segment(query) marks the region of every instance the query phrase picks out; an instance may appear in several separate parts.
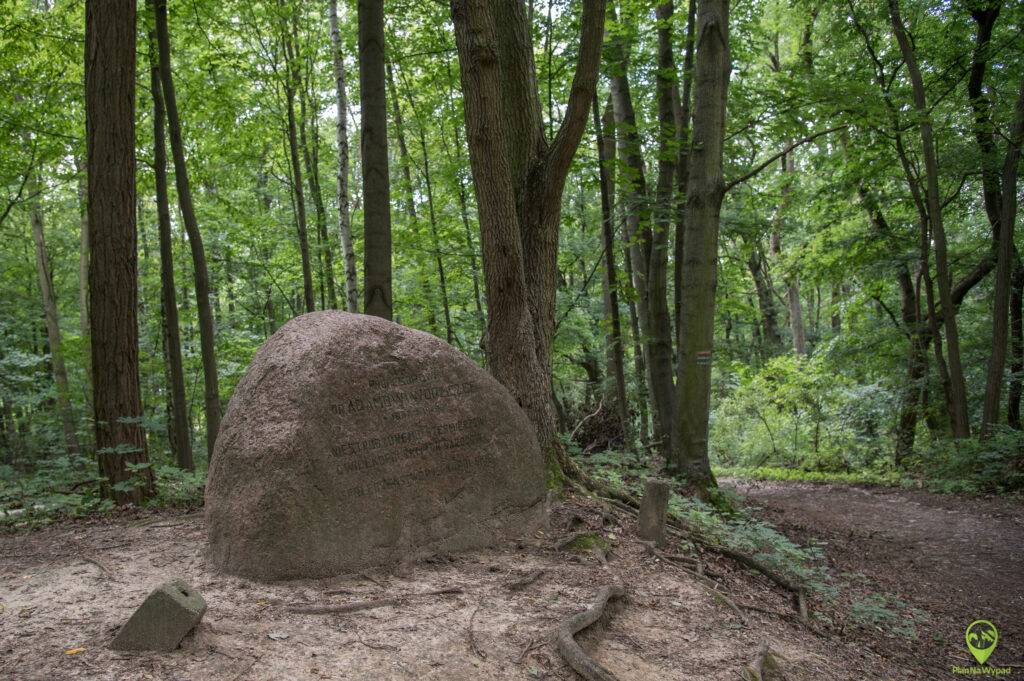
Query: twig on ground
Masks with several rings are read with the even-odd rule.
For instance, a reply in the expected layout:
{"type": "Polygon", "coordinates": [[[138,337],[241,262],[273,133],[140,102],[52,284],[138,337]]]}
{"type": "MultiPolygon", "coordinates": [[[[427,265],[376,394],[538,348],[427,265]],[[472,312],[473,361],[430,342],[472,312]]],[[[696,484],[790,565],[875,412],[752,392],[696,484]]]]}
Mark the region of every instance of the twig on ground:
{"type": "Polygon", "coordinates": [[[342,614],[398,604],[412,597],[457,594],[464,593],[461,588],[447,588],[431,591],[405,594],[395,597],[365,601],[357,601],[349,603],[336,605],[314,605],[298,604],[286,606],[289,612],[304,614],[342,614]]]}
{"type": "Polygon", "coordinates": [[[487,660],[487,655],[479,647],[475,639],[473,628],[473,623],[478,612],[482,606],[478,605],[471,615],[468,626],[468,638],[471,650],[479,657],[483,660],[487,660]]]}
{"type": "Polygon", "coordinates": [[[106,575],[111,578],[114,576],[111,570],[105,565],[97,559],[89,556],[80,556],[79,559],[83,561],[91,564],[97,567],[106,575]]]}
{"type": "Polygon", "coordinates": [[[543,644],[543,639],[531,638],[527,644],[516,658],[515,662],[517,665],[521,664],[529,653],[543,644]]]}
{"type": "Polygon", "coordinates": [[[610,599],[624,596],[625,592],[622,586],[617,584],[602,587],[593,603],[586,609],[561,623],[556,633],[556,646],[559,653],[566,663],[579,674],[589,681],[617,681],[615,676],[608,670],[586,654],[574,639],[575,634],[590,626],[600,619],[607,603],[610,599]]]}
{"type": "Polygon", "coordinates": [[[376,585],[383,590],[387,590],[387,585],[378,580],[368,573],[364,572],[359,575],[369,581],[376,585]]]}
{"type": "Polygon", "coordinates": [[[521,590],[535,582],[545,573],[545,569],[538,569],[519,579],[504,583],[506,588],[513,591],[521,590]]]}

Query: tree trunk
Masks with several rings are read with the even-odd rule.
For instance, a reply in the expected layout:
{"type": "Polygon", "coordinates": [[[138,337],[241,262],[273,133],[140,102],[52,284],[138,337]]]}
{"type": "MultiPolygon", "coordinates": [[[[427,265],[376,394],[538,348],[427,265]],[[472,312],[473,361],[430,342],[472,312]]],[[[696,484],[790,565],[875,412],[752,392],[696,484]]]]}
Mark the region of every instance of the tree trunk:
{"type": "Polygon", "coordinates": [[[344,256],[346,290],[345,294],[346,308],[348,312],[358,312],[358,296],[356,259],[351,229],[348,181],[349,171],[349,154],[347,130],[347,112],[348,106],[344,68],[337,12],[337,0],[329,0],[329,16],[332,47],[332,58],[335,81],[337,115],[336,134],[338,150],[337,189],[338,217],[338,228],[344,256]]]}
{"type": "Polygon", "coordinates": [[[295,102],[296,88],[299,82],[299,66],[295,52],[297,47],[294,43],[286,21],[282,26],[282,39],[285,57],[285,84],[287,129],[293,198],[295,205],[296,224],[302,264],[303,284],[303,299],[306,313],[315,311],[315,300],[312,279],[312,271],[302,173],[300,161],[298,134],[295,112],[295,102]]]}
{"type": "Polygon", "coordinates": [[[677,198],[677,211],[674,241],[674,266],[673,270],[674,296],[675,341],[678,345],[679,320],[682,301],[682,274],[684,258],[683,249],[686,219],[686,203],[691,131],[692,88],[693,74],[693,59],[695,42],[694,33],[697,0],[688,0],[688,6],[683,67],[682,89],[677,114],[676,128],[677,136],[677,165],[676,172],[677,198]]]}
{"type": "Polygon", "coordinates": [[[1017,211],[1017,191],[1018,165],[1021,154],[1021,144],[1024,139],[1024,81],[1022,81],[1015,109],[1015,115],[1008,141],[1008,147],[1002,172],[998,247],[993,308],[992,348],[989,358],[983,404],[982,437],[990,436],[993,428],[999,421],[1002,388],[1007,351],[1009,306],[1014,249],[1013,237],[1017,211]]]}
{"type": "Polygon", "coordinates": [[[529,416],[553,472],[564,454],[558,445],[551,385],[551,341],[554,329],[554,301],[561,200],[566,175],[585,128],[588,109],[595,92],[604,20],[604,0],[584,0],[579,56],[561,127],[550,144],[546,141],[541,120],[529,28],[522,0],[452,0],[451,7],[460,61],[467,132],[481,226],[488,311],[488,364],[495,377],[507,387],[529,416]]]}
{"type": "MultiPolygon", "coordinates": [[[[321,189],[319,171],[319,110],[315,110],[307,117],[309,98],[305,85],[300,93],[300,142],[310,193],[313,199],[317,232],[319,254],[322,258],[327,295],[327,304],[330,309],[337,309],[338,303],[334,274],[333,251],[327,229],[327,217],[321,189]],[[310,134],[307,134],[307,120],[310,121],[308,126],[310,134]]],[[[293,30],[293,36],[297,33],[293,30]]]]}
{"type": "Polygon", "coordinates": [[[674,177],[678,165],[677,142],[680,107],[673,48],[672,27],[674,8],[670,0],[656,7],[657,28],[658,69],[656,73],[656,96],[658,108],[658,154],[655,208],[652,215],[652,236],[648,267],[648,302],[650,309],[652,356],[656,361],[652,366],[655,402],[667,440],[663,440],[661,448],[662,459],[671,462],[671,442],[675,392],[673,381],[673,322],[668,301],[668,256],[673,219],[677,217],[674,177]]]}
{"type": "MultiPolygon", "coordinates": [[[[633,285],[637,292],[637,313],[643,344],[649,391],[654,417],[654,443],[663,460],[670,461],[674,388],[672,383],[671,320],[667,320],[667,300],[662,293],[662,305],[651,297],[663,291],[664,271],[659,269],[660,262],[650,269],[660,259],[655,252],[655,239],[647,193],[641,146],[628,78],[628,51],[622,38],[612,41],[615,71],[611,78],[612,101],[615,114],[619,152],[623,163],[629,170],[623,183],[626,232],[633,272],[633,285]],[[669,346],[665,345],[666,323],[669,346]],[[664,306],[664,318],[659,314],[664,306]]],[[[665,239],[658,238],[658,245],[665,256],[665,239]]],[[[667,228],[662,224],[658,228],[667,238],[667,228]]],[[[671,175],[667,176],[667,187],[671,190],[671,175]]],[[[667,166],[668,162],[662,161],[661,166],[667,166]]]]}
{"type": "Polygon", "coordinates": [[[674,468],[685,476],[689,484],[698,490],[716,486],[708,456],[708,434],[710,407],[710,385],[717,276],[717,256],[721,206],[725,190],[722,166],[726,100],[730,68],[728,19],[729,15],[729,0],[703,0],[699,5],[696,35],[695,81],[697,92],[688,183],[686,232],[684,236],[682,289],[683,293],[680,323],[675,431],[673,457],[674,468]]]}
{"type": "Polygon", "coordinates": [[[889,0],[890,19],[912,82],[915,109],[919,117],[919,126],[926,179],[926,202],[931,231],[931,238],[934,243],[939,300],[942,307],[946,338],[950,387],[950,411],[954,438],[970,437],[970,427],[966,388],[960,354],[959,338],[954,305],[951,294],[951,278],[948,261],[946,236],[943,223],[941,199],[939,192],[938,167],[928,106],[926,101],[923,81],[914,50],[906,33],[899,11],[898,0],[889,0]]]}
{"type": "Polygon", "coordinates": [[[187,470],[194,470],[192,446],[188,420],[176,294],[167,177],[167,156],[165,138],[165,116],[154,34],[150,30],[149,35],[151,74],[150,84],[153,103],[154,167],[159,236],[161,283],[161,295],[165,332],[164,339],[168,378],[168,409],[169,413],[168,436],[171,451],[179,468],[187,470]]]}
{"type": "Polygon", "coordinates": [[[135,120],[136,6],[133,0],[88,0],[86,7],[85,53],[85,102],[87,122],[88,221],[91,252],[89,275],[93,373],[93,397],[97,453],[102,495],[120,505],[139,504],[153,494],[153,475],[148,466],[133,474],[127,464],[148,464],[146,437],[140,421],[143,414],[139,388],[135,190],[135,120]],[[138,485],[120,485],[134,478],[138,485]]]}
{"type": "Polygon", "coordinates": [[[81,450],[76,430],[74,413],[71,402],[67,373],[63,353],[56,298],[50,266],[46,251],[43,216],[38,182],[34,170],[31,174],[27,187],[30,194],[35,196],[32,201],[30,218],[33,240],[35,247],[37,270],[47,336],[50,353],[50,364],[56,391],[56,405],[61,422],[67,451],[72,454],[79,454],[81,450]]]}
{"type": "Polygon", "coordinates": [[[364,313],[391,320],[393,316],[391,242],[390,185],[388,163],[384,20],[383,0],[358,0],[358,28],[361,131],[361,159],[364,211],[364,313]]]}
{"type": "Polygon", "coordinates": [[[1010,334],[1011,338],[1010,365],[1011,376],[1007,401],[1007,422],[1009,426],[1017,430],[1021,430],[1021,400],[1024,384],[1024,267],[1018,255],[1013,276],[1010,305],[1010,334]]]}
{"type": "Polygon", "coordinates": [[[84,364],[86,383],[85,389],[86,413],[92,413],[92,385],[91,346],[89,312],[89,283],[88,279],[89,261],[89,231],[87,213],[87,181],[85,168],[81,165],[81,159],[76,155],[75,164],[77,177],[80,224],[78,278],[79,284],[78,298],[79,308],[79,331],[83,340],[84,364]]]}
{"type": "MultiPolygon", "coordinates": [[[[803,320],[798,274],[794,273],[787,277],[787,304],[794,351],[799,355],[806,355],[806,332],[803,320]]],[[[778,257],[781,253],[781,235],[785,222],[785,214],[788,208],[791,189],[795,167],[793,154],[791,151],[782,155],[783,185],[781,191],[781,200],[776,214],[774,232],[771,239],[772,256],[778,257]]],[[[793,141],[787,140],[785,149],[790,149],[793,141]]]]}
{"type": "Polygon", "coordinates": [[[208,457],[212,458],[221,419],[218,370],[216,356],[214,323],[211,305],[210,281],[203,242],[196,218],[185,159],[171,66],[169,33],[167,23],[167,9],[166,0],[154,0],[154,10],[159,56],[160,75],[169,131],[179,206],[190,246],[195,275],[196,302],[199,320],[200,341],[204,380],[204,398],[207,432],[206,438],[208,457]]]}
{"type": "Polygon", "coordinates": [[[593,121],[596,135],[602,218],[602,237],[604,249],[604,294],[605,318],[609,329],[607,339],[607,373],[612,379],[614,406],[626,444],[631,441],[630,432],[629,408],[626,392],[624,357],[619,309],[617,275],[615,261],[615,244],[611,200],[614,193],[610,177],[610,164],[614,162],[614,156],[609,159],[609,153],[614,154],[614,138],[605,136],[602,130],[596,94],[593,100],[593,121]]]}
{"type": "Polygon", "coordinates": [[[761,327],[763,342],[767,350],[767,355],[773,355],[782,344],[778,326],[778,313],[775,302],[774,290],[766,269],[765,259],[761,252],[760,244],[755,244],[747,260],[747,266],[755,285],[759,309],[761,314],[761,327]]]}
{"type": "MultiPolygon", "coordinates": [[[[386,63],[387,95],[391,102],[392,114],[394,121],[394,131],[398,141],[398,153],[402,184],[401,189],[405,206],[405,213],[411,221],[411,233],[418,236],[420,232],[420,227],[415,198],[415,190],[412,179],[411,160],[405,135],[405,124],[393,77],[393,66],[386,63]]],[[[433,283],[428,276],[420,276],[425,299],[429,329],[433,335],[440,336],[440,332],[434,306],[435,298],[433,283]]]]}

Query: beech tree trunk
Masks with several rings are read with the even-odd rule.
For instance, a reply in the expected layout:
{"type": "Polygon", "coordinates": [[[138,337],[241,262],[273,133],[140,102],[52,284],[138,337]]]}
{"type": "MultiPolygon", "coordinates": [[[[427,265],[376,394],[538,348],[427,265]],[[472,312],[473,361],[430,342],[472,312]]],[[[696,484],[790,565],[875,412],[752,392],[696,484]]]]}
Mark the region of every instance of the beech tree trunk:
{"type": "Polygon", "coordinates": [[[346,310],[350,312],[358,312],[358,293],[356,259],[351,228],[349,190],[348,186],[349,168],[349,155],[347,125],[348,102],[346,88],[345,74],[337,12],[337,0],[329,0],[329,16],[332,50],[332,59],[335,81],[336,103],[337,110],[336,139],[338,150],[338,163],[336,187],[338,210],[338,226],[345,266],[345,294],[346,310]]]}
{"type": "Polygon", "coordinates": [[[450,0],[460,62],[468,140],[481,226],[488,311],[488,365],[495,377],[507,387],[530,418],[553,472],[564,454],[558,445],[551,382],[551,344],[554,328],[554,306],[561,199],[567,172],[586,126],[587,113],[595,93],[604,21],[605,0],[584,0],[577,65],[562,124],[550,143],[546,140],[542,124],[529,27],[523,0],[450,0]]]}
{"type": "Polygon", "coordinates": [[[388,163],[384,19],[383,0],[358,0],[358,27],[361,135],[361,162],[363,188],[364,238],[364,313],[391,320],[393,314],[391,244],[390,184],[388,163]]]}
{"type": "Polygon", "coordinates": [[[79,454],[81,449],[76,430],[75,419],[70,397],[69,385],[63,352],[56,297],[45,243],[43,214],[37,177],[35,172],[31,171],[31,175],[27,187],[30,195],[34,195],[31,205],[30,221],[36,257],[37,271],[50,356],[50,365],[56,391],[56,405],[60,416],[66,449],[70,454],[79,454]]]}
{"type": "Polygon", "coordinates": [[[677,156],[676,181],[677,191],[677,210],[674,241],[673,266],[675,340],[678,345],[679,320],[682,301],[682,273],[684,257],[683,248],[686,219],[686,203],[691,135],[692,88],[693,74],[693,59],[695,42],[694,33],[697,0],[688,0],[688,6],[683,66],[682,89],[677,110],[676,130],[677,156]]]}
{"type": "Polygon", "coordinates": [[[939,192],[938,166],[933,137],[933,131],[922,78],[914,50],[900,16],[898,0],[889,0],[889,10],[892,25],[911,79],[915,108],[918,114],[926,183],[926,205],[935,253],[938,295],[943,312],[943,320],[945,328],[950,386],[950,412],[954,438],[965,438],[970,436],[970,427],[966,388],[960,354],[959,336],[953,300],[951,294],[951,277],[948,260],[946,235],[943,222],[941,200],[939,192]]]}
{"type": "Polygon", "coordinates": [[[614,410],[618,417],[625,441],[630,442],[630,429],[629,408],[626,391],[624,356],[619,308],[617,274],[615,260],[615,242],[611,198],[614,194],[609,169],[610,161],[608,151],[614,152],[614,138],[606,137],[602,130],[596,94],[592,106],[597,149],[602,217],[602,237],[604,248],[604,295],[605,319],[609,329],[606,343],[607,349],[607,373],[611,379],[609,383],[613,389],[607,392],[614,397],[614,410]]]}
{"type": "Polygon", "coordinates": [[[75,166],[77,177],[80,224],[78,277],[79,285],[78,295],[79,313],[79,331],[83,341],[85,358],[84,364],[86,383],[86,413],[92,413],[92,400],[91,391],[92,387],[91,346],[89,314],[89,284],[88,280],[89,260],[89,232],[86,201],[87,189],[86,169],[82,166],[81,158],[75,156],[75,166]]]}
{"type": "Polygon", "coordinates": [[[682,300],[679,329],[678,369],[673,466],[697,492],[716,485],[708,457],[708,434],[710,407],[710,387],[717,274],[717,256],[721,205],[724,197],[723,156],[726,100],[730,69],[729,34],[729,0],[704,0],[699,4],[696,28],[695,84],[698,95],[695,102],[687,197],[687,219],[683,250],[682,300]]]}
{"type": "Polygon", "coordinates": [[[150,30],[149,35],[151,70],[150,86],[153,104],[154,168],[159,237],[161,281],[161,298],[165,330],[164,340],[167,363],[169,412],[168,437],[171,451],[179,468],[187,470],[194,470],[191,436],[189,428],[177,305],[167,178],[167,157],[165,137],[165,116],[154,34],[150,30]]]}
{"type": "Polygon", "coordinates": [[[204,377],[204,398],[207,432],[206,439],[208,456],[212,458],[221,419],[218,372],[215,343],[215,331],[211,300],[210,280],[203,243],[194,208],[184,152],[178,111],[172,74],[166,0],[153,0],[158,47],[160,75],[169,131],[179,206],[191,252],[195,276],[195,286],[200,336],[201,353],[204,377]]]}
{"type": "Polygon", "coordinates": [[[91,248],[89,275],[93,375],[93,398],[97,453],[102,495],[120,505],[139,504],[153,494],[153,475],[148,466],[133,474],[127,464],[148,464],[146,437],[140,421],[143,414],[139,388],[135,187],[135,117],[136,3],[132,0],[88,0],[86,4],[85,55],[85,105],[86,109],[89,241],[91,248]]]}

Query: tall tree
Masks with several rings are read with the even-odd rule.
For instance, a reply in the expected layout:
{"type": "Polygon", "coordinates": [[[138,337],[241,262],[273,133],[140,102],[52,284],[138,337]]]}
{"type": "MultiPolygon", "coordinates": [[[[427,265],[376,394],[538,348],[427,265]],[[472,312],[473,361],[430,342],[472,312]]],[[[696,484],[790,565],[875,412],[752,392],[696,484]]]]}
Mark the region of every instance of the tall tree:
{"type": "Polygon", "coordinates": [[[197,311],[199,319],[200,345],[204,379],[204,401],[206,421],[206,439],[208,456],[212,457],[221,419],[221,411],[214,320],[212,308],[210,279],[203,242],[193,202],[189,177],[187,169],[179,114],[172,72],[166,0],[153,0],[163,99],[166,110],[179,207],[190,247],[194,272],[197,311]]]}
{"type": "Polygon", "coordinates": [[[358,0],[359,81],[360,85],[361,149],[364,213],[364,313],[391,320],[393,313],[392,280],[392,250],[390,200],[390,182],[388,166],[384,19],[383,0],[358,0]]]}
{"type": "Polygon", "coordinates": [[[605,0],[583,0],[577,67],[560,128],[549,143],[544,134],[527,12],[522,0],[450,0],[460,62],[468,141],[481,225],[488,310],[488,364],[494,376],[508,388],[532,421],[540,444],[551,462],[562,453],[556,442],[555,416],[551,391],[551,344],[554,328],[557,255],[562,192],[568,170],[583,133],[591,100],[595,93],[604,24],[605,0]]]}
{"type": "Polygon", "coordinates": [[[626,390],[624,349],[622,341],[621,322],[619,310],[618,287],[615,257],[615,244],[613,218],[611,201],[614,194],[610,173],[608,151],[614,152],[614,138],[607,138],[602,128],[596,94],[592,104],[598,163],[602,217],[602,241],[604,249],[604,289],[605,321],[607,325],[607,372],[612,390],[608,391],[614,399],[615,411],[626,442],[630,442],[630,429],[629,406],[626,390]]]}
{"type": "Polygon", "coordinates": [[[687,191],[687,210],[683,249],[682,299],[680,311],[676,407],[672,459],[675,468],[697,491],[715,485],[708,457],[708,431],[710,408],[710,386],[721,205],[726,189],[723,173],[723,155],[726,101],[731,66],[729,44],[729,0],[703,0],[699,5],[694,35],[697,41],[694,78],[696,89],[687,191]]]}
{"type": "Polygon", "coordinates": [[[61,421],[67,452],[78,454],[81,450],[76,430],[75,419],[69,392],[69,385],[62,344],[56,298],[50,264],[46,249],[44,230],[44,220],[36,171],[31,171],[32,175],[29,181],[29,192],[33,196],[30,219],[36,256],[37,272],[41,296],[50,355],[50,365],[56,391],[56,402],[61,421]]]}
{"type": "MultiPolygon", "coordinates": [[[[284,82],[286,102],[287,133],[292,185],[303,277],[303,300],[306,313],[315,311],[315,300],[314,296],[304,189],[295,108],[296,91],[300,84],[300,64],[296,52],[298,47],[295,42],[295,32],[291,25],[294,17],[281,17],[282,42],[285,56],[285,67],[284,82]]],[[[284,0],[278,0],[283,12],[291,12],[293,8],[285,8],[284,0]]]]}
{"type": "Polygon", "coordinates": [[[95,440],[103,495],[118,504],[140,503],[153,493],[153,475],[147,466],[133,473],[128,464],[148,464],[147,442],[140,420],[143,414],[140,396],[138,359],[135,152],[136,3],[132,0],[90,0],[86,3],[85,56],[85,101],[86,109],[89,241],[91,248],[89,274],[95,440]]]}
{"type": "Polygon", "coordinates": [[[179,468],[193,471],[194,463],[186,397],[175,282],[167,171],[167,156],[165,136],[165,112],[161,87],[155,34],[149,31],[150,87],[153,104],[153,128],[154,168],[159,237],[161,288],[161,300],[164,323],[164,339],[167,361],[169,413],[168,436],[171,451],[179,468]]]}
{"type": "MultiPolygon", "coordinates": [[[[653,409],[653,436],[658,451],[667,461],[671,448],[673,388],[672,375],[671,322],[668,318],[665,288],[668,228],[663,218],[671,214],[670,208],[657,210],[657,221],[652,213],[645,175],[645,165],[629,77],[629,46],[625,36],[617,36],[611,43],[611,93],[615,117],[619,156],[624,167],[623,188],[623,204],[629,256],[632,262],[632,282],[637,294],[636,306],[643,347],[650,398],[653,409]]],[[[663,147],[659,154],[658,199],[671,200],[673,161],[663,147]]],[[[667,112],[659,120],[659,138],[663,143],[673,135],[671,128],[666,132],[664,127],[674,124],[670,101],[667,112]]],[[[659,82],[659,91],[664,90],[664,85],[659,82]]]]}
{"type": "Polygon", "coordinates": [[[335,82],[335,94],[337,114],[336,129],[336,142],[338,149],[338,163],[336,184],[338,211],[338,228],[343,252],[345,267],[345,294],[346,310],[350,312],[358,312],[358,297],[356,259],[352,235],[348,181],[349,177],[349,154],[347,124],[348,101],[346,87],[345,72],[338,19],[337,0],[329,0],[329,17],[332,48],[332,60],[335,82]]]}
{"type": "Polygon", "coordinates": [[[923,81],[915,52],[900,15],[898,0],[889,0],[889,9],[892,26],[911,80],[914,104],[917,113],[926,181],[926,201],[928,220],[934,245],[938,292],[945,326],[950,390],[950,407],[954,436],[958,438],[969,437],[970,429],[966,387],[961,359],[959,334],[951,288],[952,284],[947,252],[947,241],[942,212],[942,203],[939,193],[938,165],[934,142],[933,129],[923,81]]]}
{"type": "Polygon", "coordinates": [[[994,426],[998,424],[1009,334],[1009,311],[1011,292],[1011,272],[1013,267],[1014,245],[1013,236],[1017,213],[1017,182],[1022,140],[1024,140],[1024,81],[1022,81],[1015,109],[1015,116],[1007,142],[1008,147],[1002,171],[998,248],[992,318],[992,345],[989,359],[983,404],[982,437],[990,436],[994,426]]]}

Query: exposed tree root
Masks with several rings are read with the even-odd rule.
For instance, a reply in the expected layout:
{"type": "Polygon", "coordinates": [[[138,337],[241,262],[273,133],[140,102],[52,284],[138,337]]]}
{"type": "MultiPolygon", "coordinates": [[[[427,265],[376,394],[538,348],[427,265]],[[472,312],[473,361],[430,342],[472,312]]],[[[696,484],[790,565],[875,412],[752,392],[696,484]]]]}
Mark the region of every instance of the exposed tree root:
{"type": "Polygon", "coordinates": [[[305,614],[340,614],[349,613],[391,605],[395,605],[403,602],[412,597],[457,594],[463,593],[462,589],[456,588],[448,588],[439,590],[406,594],[394,597],[367,601],[357,601],[345,604],[331,605],[292,605],[286,606],[289,612],[305,614]]]}
{"type": "Polygon", "coordinates": [[[586,654],[574,639],[575,634],[590,626],[600,619],[607,603],[610,599],[624,596],[624,588],[617,584],[602,587],[593,603],[585,610],[561,623],[556,634],[556,647],[563,660],[581,676],[589,681],[618,681],[613,674],[586,654]]]}
{"type": "MultiPolygon", "coordinates": [[[[802,586],[793,582],[753,557],[712,540],[681,518],[669,512],[667,522],[668,528],[675,530],[685,538],[700,545],[707,550],[721,555],[762,574],[776,584],[794,596],[794,608],[804,622],[808,621],[808,612],[805,591],[802,586]]],[[[596,493],[601,500],[631,515],[638,515],[639,503],[632,495],[595,480],[581,471],[588,485],[591,481],[596,485],[589,490],[584,487],[581,491],[585,493],[596,493]]]]}
{"type": "Polygon", "coordinates": [[[771,651],[767,640],[763,640],[752,662],[746,665],[739,675],[746,681],[786,681],[786,676],[779,661],[782,657],[771,651]]]}

